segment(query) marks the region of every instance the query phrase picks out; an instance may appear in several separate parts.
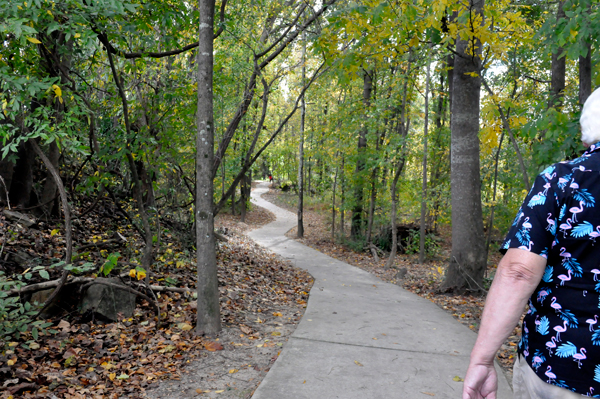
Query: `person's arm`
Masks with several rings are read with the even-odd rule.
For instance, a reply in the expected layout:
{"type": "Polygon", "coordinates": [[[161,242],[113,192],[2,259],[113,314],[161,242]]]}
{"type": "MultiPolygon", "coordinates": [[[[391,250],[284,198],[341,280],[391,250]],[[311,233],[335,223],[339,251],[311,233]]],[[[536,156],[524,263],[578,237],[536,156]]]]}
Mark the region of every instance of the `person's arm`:
{"type": "Polygon", "coordinates": [[[463,399],[478,399],[482,398],[496,399],[497,377],[494,367],[494,360],[498,350],[511,333],[521,317],[527,301],[541,280],[546,264],[546,259],[539,255],[522,249],[510,248],[500,262],[494,279],[486,300],[477,340],[471,353],[470,363],[464,383],[463,392],[463,399]]]}

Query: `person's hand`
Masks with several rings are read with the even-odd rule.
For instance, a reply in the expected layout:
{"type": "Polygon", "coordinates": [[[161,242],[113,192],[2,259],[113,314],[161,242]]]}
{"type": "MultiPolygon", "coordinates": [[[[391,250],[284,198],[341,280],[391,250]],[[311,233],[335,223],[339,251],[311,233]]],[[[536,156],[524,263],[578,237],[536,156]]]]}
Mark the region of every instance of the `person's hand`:
{"type": "Polygon", "coordinates": [[[496,395],[498,384],[497,375],[493,363],[491,365],[477,364],[471,364],[468,368],[463,387],[463,399],[496,399],[496,395]]]}

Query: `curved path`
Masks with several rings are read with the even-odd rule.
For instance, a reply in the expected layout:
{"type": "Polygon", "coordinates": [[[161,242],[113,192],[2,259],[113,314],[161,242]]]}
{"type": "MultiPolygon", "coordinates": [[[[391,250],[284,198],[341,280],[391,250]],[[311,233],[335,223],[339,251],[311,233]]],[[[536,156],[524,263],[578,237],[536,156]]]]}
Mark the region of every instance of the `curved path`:
{"type": "MultiPolygon", "coordinates": [[[[327,256],[284,236],[287,231],[296,225],[296,215],[263,200],[260,195],[268,191],[268,183],[261,183],[252,193],[252,202],[275,213],[277,220],[247,234],[255,241],[293,262],[296,266],[307,270],[315,280],[303,318],[264,380],[253,395],[253,399],[375,398],[461,398],[462,384],[453,379],[464,376],[475,337],[474,333],[431,302],[390,283],[383,282],[369,273],[327,256]]],[[[499,377],[498,399],[511,398],[513,393],[498,366],[499,377]]]]}

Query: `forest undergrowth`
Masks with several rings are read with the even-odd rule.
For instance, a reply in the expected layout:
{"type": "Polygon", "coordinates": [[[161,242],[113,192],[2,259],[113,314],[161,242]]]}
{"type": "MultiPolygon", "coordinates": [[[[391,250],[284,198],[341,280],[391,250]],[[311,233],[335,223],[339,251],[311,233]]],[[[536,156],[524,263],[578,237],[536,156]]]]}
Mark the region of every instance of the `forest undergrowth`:
{"type": "MultiPolygon", "coordinates": [[[[398,254],[393,268],[385,268],[387,257],[380,257],[377,261],[368,250],[356,250],[355,246],[347,244],[347,239],[342,241],[337,233],[335,239],[331,237],[331,211],[316,199],[306,197],[303,215],[304,223],[304,238],[298,240],[296,227],[289,231],[286,235],[316,250],[369,272],[383,280],[400,286],[435,303],[463,324],[475,332],[478,331],[482,312],[485,302],[485,297],[480,295],[457,295],[445,293],[440,290],[451,249],[451,231],[441,228],[437,241],[440,247],[435,255],[426,259],[423,265],[419,264],[418,254],[398,254]]],[[[508,378],[512,380],[512,368],[520,335],[520,324],[514,330],[499,351],[497,359],[508,378]]],[[[267,194],[263,194],[263,198],[276,204],[292,212],[297,213],[297,195],[293,193],[271,188],[267,194]]],[[[486,283],[488,289],[501,254],[494,252],[489,255],[486,283]]],[[[349,222],[344,231],[348,235],[350,230],[349,222]]],[[[339,222],[336,230],[339,232],[339,222]]]]}
{"type": "MultiPolygon", "coordinates": [[[[228,241],[219,241],[217,255],[223,332],[216,338],[195,336],[196,304],[194,297],[196,266],[192,248],[186,248],[176,231],[164,231],[150,276],[150,284],[188,288],[192,292],[157,292],[157,301],[160,311],[160,320],[151,304],[138,298],[133,317],[113,322],[104,322],[79,312],[72,305],[80,294],[78,290],[70,289],[53,314],[44,320],[50,326],[34,335],[30,327],[18,336],[0,336],[0,394],[0,398],[99,398],[144,397],[166,385],[179,398],[184,390],[194,397],[249,398],[276,359],[281,347],[304,313],[312,280],[311,276],[256,245],[242,234],[274,219],[273,215],[259,207],[247,213],[246,223],[239,223],[239,216],[222,213],[215,220],[216,229],[228,241]],[[208,370],[202,378],[194,378],[183,386],[187,374],[194,370],[208,370]]],[[[3,255],[0,269],[13,278],[30,273],[9,260],[9,254],[27,254],[34,263],[45,265],[54,262],[61,257],[64,247],[59,222],[38,223],[30,227],[7,220],[0,214],[3,255]]],[[[140,253],[143,241],[124,219],[92,214],[76,223],[74,247],[87,245],[86,254],[92,264],[101,265],[111,253],[132,254],[140,253]],[[126,241],[113,239],[114,232],[118,232],[126,241]]],[[[123,255],[111,273],[122,276],[137,266],[123,255]]],[[[27,284],[45,280],[33,273],[27,284]]],[[[50,268],[49,279],[58,278],[59,272],[50,268]]],[[[136,279],[127,275],[121,278],[129,283],[136,283],[136,279]]]]}

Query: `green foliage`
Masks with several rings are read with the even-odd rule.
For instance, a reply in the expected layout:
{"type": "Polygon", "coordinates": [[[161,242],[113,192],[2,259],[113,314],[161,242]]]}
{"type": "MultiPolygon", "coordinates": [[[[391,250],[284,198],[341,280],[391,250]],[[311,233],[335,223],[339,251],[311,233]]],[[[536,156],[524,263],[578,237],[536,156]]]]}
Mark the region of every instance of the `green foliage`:
{"type": "MultiPolygon", "coordinates": [[[[420,230],[410,230],[406,242],[405,249],[405,253],[410,254],[418,254],[420,251],[420,230]]],[[[439,254],[441,249],[436,236],[431,233],[425,234],[425,252],[426,256],[430,257],[434,257],[439,254]]]]}
{"type": "Polygon", "coordinates": [[[33,277],[31,272],[38,271],[43,278],[48,274],[43,268],[38,266],[23,274],[17,276],[17,280],[8,279],[4,272],[0,271],[0,352],[4,351],[8,343],[11,339],[20,339],[21,335],[29,331],[35,341],[39,333],[44,331],[52,323],[47,323],[42,320],[33,320],[34,316],[38,313],[38,303],[23,302],[19,296],[9,296],[8,291],[21,288],[26,285],[26,281],[33,277]]]}
{"type": "Polygon", "coordinates": [[[103,273],[106,277],[117,265],[117,262],[120,257],[120,253],[112,253],[107,256],[107,258],[105,262],[100,268],[99,272],[103,273]]]}

